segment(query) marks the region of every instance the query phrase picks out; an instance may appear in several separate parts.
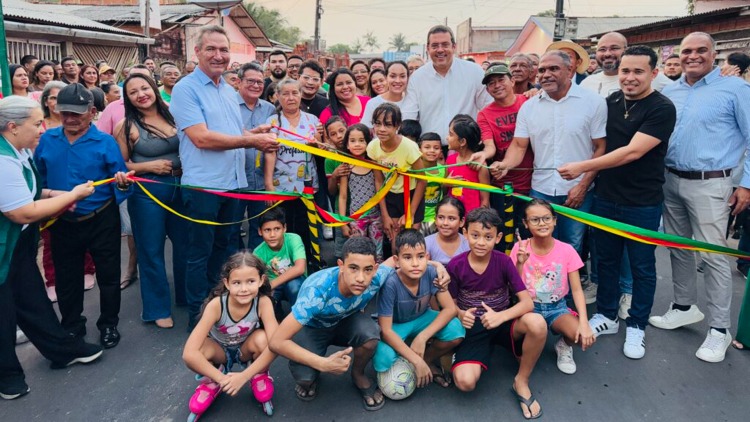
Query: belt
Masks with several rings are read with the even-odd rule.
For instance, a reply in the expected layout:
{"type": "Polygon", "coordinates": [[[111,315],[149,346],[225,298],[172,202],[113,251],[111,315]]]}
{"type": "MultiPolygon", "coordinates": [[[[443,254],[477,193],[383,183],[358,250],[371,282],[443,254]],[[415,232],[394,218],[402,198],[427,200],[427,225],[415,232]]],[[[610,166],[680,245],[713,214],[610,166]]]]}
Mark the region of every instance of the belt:
{"type": "Polygon", "coordinates": [[[92,212],[88,214],[82,216],[76,217],[72,217],[69,215],[62,214],[59,218],[64,221],[74,223],[79,223],[90,219],[103,212],[114,200],[114,198],[111,198],[101,206],[92,212]]]}
{"type": "Polygon", "coordinates": [[[681,171],[673,168],[667,167],[667,171],[674,174],[679,177],[690,180],[703,180],[719,178],[730,177],[731,175],[732,169],[709,171],[681,171]]]}

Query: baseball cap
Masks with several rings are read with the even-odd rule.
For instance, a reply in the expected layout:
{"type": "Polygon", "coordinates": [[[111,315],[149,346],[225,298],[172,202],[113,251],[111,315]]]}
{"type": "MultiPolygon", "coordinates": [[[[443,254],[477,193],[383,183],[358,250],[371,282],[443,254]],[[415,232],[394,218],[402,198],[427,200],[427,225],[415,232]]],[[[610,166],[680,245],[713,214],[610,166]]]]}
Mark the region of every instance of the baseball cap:
{"type": "Polygon", "coordinates": [[[99,70],[99,74],[102,75],[106,73],[112,71],[110,72],[116,73],[116,71],[111,67],[105,64],[101,66],[101,67],[99,70]]]}
{"type": "Polygon", "coordinates": [[[486,84],[491,76],[496,75],[511,75],[510,71],[506,64],[497,64],[489,67],[486,71],[483,79],[481,84],[486,84]]]}
{"type": "Polygon", "coordinates": [[[66,112],[70,112],[78,114],[83,114],[89,111],[93,105],[94,98],[92,93],[82,85],[78,83],[70,84],[58,92],[56,110],[57,113],[66,112]]]}

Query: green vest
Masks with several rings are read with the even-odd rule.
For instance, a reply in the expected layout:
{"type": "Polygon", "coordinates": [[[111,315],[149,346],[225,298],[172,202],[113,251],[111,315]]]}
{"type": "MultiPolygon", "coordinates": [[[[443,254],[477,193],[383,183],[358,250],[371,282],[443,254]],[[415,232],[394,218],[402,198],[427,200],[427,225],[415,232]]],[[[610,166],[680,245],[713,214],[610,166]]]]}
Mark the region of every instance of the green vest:
{"type": "MultiPolygon", "coordinates": [[[[0,284],[4,284],[7,278],[14,250],[21,233],[22,225],[13,222],[0,212],[0,284]]],[[[33,187],[34,179],[36,179],[37,192],[34,199],[39,199],[42,189],[41,180],[32,162],[32,171],[23,166],[23,174],[30,191],[33,187]]],[[[14,157],[16,157],[14,149],[7,140],[0,136],[0,155],[14,157]]]]}

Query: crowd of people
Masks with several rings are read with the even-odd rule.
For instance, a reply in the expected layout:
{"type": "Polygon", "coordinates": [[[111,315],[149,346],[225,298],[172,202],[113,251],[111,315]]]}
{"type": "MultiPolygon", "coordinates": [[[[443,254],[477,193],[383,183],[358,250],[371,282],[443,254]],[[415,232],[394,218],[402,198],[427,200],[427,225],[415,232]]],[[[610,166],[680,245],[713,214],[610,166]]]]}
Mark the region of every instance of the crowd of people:
{"type": "MultiPolygon", "coordinates": [[[[182,355],[187,366],[203,377],[190,402],[191,413],[202,414],[221,390],[233,396],[247,383],[259,401],[269,404],[274,386],[267,369],[278,355],[288,359],[297,397],[306,402],[318,396],[318,374],[349,371],[367,410],[381,409],[386,398],[365,370],[370,362],[377,373],[388,371],[399,356],[412,364],[420,388],[433,382],[471,392],[488,364],[495,343],[509,348],[520,363],[512,387],[525,419],[541,417],[543,408],[533,395],[529,380],[549,334],[555,337],[557,368],[568,375],[576,372],[573,347],[591,348],[600,336],[617,333],[621,322],[627,325],[623,353],[633,360],[645,356],[647,326],[670,331],[705,319],[698,307],[697,271],[704,272],[709,329],[695,356],[706,362],[722,362],[729,346],[747,347],[731,337],[732,275],[727,256],[670,249],[674,299],[663,315],[651,315],[657,278],[655,246],[594,229],[554,212],[554,203],[631,225],[725,246],[731,216],[744,224],[750,199],[750,165],[746,165],[750,127],[750,85],[743,80],[750,58],[736,53],[719,69],[711,35],[692,32],[662,65],[651,47],[629,45],[619,32],[601,36],[594,55],[569,40],[554,42],[543,55],[518,53],[504,62],[475,63],[457,57],[452,29],[439,24],[427,33],[427,60],[353,62],[348,68],[325,69],[316,61],[274,50],[265,64],[231,62],[228,34],[221,26],[200,27],[193,60],[184,66],[150,59],[122,70],[123,81],[104,60],[88,66],[66,56],[59,64],[27,56],[10,68],[13,95],[0,101],[0,393],[9,400],[29,392],[14,347],[17,338],[25,335],[56,368],[93,361],[122,340],[118,329],[121,289],[139,281],[143,320],[165,330],[174,327],[174,306],[187,307],[189,336],[182,355]],[[384,199],[363,216],[334,230],[334,264],[319,259],[323,228],[300,199],[275,202],[243,200],[185,186],[232,192],[312,193],[318,207],[349,217],[387,188],[384,199]],[[533,197],[530,203],[511,196],[373,170],[371,164],[498,187],[533,197]],[[85,342],[84,290],[99,284],[99,346],[85,342]],[[346,164],[279,143],[279,138],[362,160],[360,165],[346,164]],[[127,236],[129,263],[121,275],[121,236],[127,236]],[[171,240],[172,269],[166,269],[165,239],[171,240]],[[176,214],[203,221],[247,224],[206,224],[187,221],[176,214]],[[585,305],[594,303],[597,310],[589,319],[585,305]],[[363,311],[373,300],[376,318],[363,311]],[[134,185],[133,175],[153,183],[134,185]],[[344,347],[327,357],[328,346],[344,347]],[[93,182],[110,178],[113,183],[94,186],[93,182]],[[61,320],[51,305],[58,301],[61,320]]],[[[742,247],[750,245],[750,230],[740,230],[742,247]]],[[[738,269],[746,275],[750,262],[738,261],[738,269]]]]}

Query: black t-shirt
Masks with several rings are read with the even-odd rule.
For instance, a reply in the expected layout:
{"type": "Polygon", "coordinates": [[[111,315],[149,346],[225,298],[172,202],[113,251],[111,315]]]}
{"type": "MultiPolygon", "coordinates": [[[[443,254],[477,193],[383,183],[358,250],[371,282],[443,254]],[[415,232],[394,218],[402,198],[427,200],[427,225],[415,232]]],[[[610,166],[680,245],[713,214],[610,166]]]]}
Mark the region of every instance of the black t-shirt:
{"type": "Polygon", "coordinates": [[[657,146],[649,151],[640,158],[626,165],[600,171],[596,185],[596,192],[599,197],[627,206],[653,206],[664,201],[662,187],[665,180],[664,175],[665,167],[664,162],[669,140],[676,122],[676,109],[669,99],[657,91],[640,100],[634,101],[627,100],[628,120],[624,116],[626,111],[624,95],[620,90],[607,97],[608,115],[606,130],[606,153],[629,144],[637,132],[651,136],[661,141],[657,146]]]}
{"type": "Polygon", "coordinates": [[[322,112],[329,104],[329,100],[324,95],[316,94],[312,99],[308,100],[309,99],[302,98],[301,103],[301,110],[319,117],[322,112]]]}

